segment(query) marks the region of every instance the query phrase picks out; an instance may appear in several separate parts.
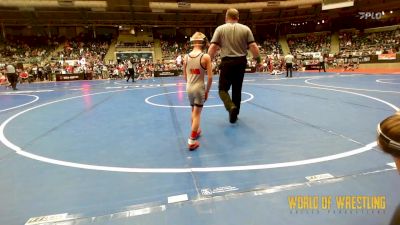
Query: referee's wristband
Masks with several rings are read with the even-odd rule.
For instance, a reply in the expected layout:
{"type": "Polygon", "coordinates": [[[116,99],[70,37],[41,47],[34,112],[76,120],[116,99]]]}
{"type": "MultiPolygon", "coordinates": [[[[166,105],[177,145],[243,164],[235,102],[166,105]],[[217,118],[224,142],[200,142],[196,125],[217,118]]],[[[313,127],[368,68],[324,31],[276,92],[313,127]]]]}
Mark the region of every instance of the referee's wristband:
{"type": "Polygon", "coordinates": [[[261,56],[257,56],[255,59],[258,64],[261,63],[261,56]]]}

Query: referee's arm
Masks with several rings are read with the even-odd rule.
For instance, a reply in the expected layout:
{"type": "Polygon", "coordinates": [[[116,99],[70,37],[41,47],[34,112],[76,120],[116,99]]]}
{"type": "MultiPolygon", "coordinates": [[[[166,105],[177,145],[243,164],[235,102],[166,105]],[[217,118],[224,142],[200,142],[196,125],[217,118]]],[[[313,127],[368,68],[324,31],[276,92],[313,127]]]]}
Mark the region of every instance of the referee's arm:
{"type": "Polygon", "coordinates": [[[186,70],[187,64],[187,58],[189,57],[185,56],[183,60],[183,77],[186,83],[187,81],[187,74],[186,70]]]}
{"type": "Polygon", "coordinates": [[[259,49],[256,43],[257,42],[253,42],[248,45],[249,49],[253,56],[253,57],[257,62],[257,64],[260,64],[261,62],[261,58],[259,53],[259,49]]]}
{"type": "Polygon", "coordinates": [[[211,44],[208,50],[208,54],[210,55],[211,59],[214,59],[215,56],[220,47],[219,46],[219,45],[215,43],[211,43],[211,44]]]}

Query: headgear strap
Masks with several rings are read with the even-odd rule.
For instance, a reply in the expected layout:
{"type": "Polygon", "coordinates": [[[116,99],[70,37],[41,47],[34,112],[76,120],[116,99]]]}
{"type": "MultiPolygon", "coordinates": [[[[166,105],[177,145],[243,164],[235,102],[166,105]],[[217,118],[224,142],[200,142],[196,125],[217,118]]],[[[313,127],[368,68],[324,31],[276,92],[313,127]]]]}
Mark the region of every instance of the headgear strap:
{"type": "Polygon", "coordinates": [[[191,45],[194,45],[194,43],[192,42],[197,41],[201,41],[202,47],[205,47],[207,43],[207,41],[208,41],[206,36],[202,33],[200,32],[196,32],[191,38],[190,36],[190,41],[191,45]]]}
{"type": "Polygon", "coordinates": [[[380,126],[381,128],[381,124],[379,123],[377,128],[377,132],[379,136],[378,138],[383,138],[380,140],[382,140],[392,149],[398,151],[400,151],[400,143],[397,142],[388,137],[382,132],[380,126]]]}

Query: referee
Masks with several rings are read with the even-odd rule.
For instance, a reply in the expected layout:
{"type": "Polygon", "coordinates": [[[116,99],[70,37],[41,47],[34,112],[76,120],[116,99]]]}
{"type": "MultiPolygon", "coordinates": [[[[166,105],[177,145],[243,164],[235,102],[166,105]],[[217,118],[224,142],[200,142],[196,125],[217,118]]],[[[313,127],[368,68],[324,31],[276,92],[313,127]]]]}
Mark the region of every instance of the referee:
{"type": "Polygon", "coordinates": [[[322,54],[319,58],[319,72],[320,72],[322,68],[325,73],[326,71],[325,66],[325,62],[324,57],[322,54]]]}
{"type": "Polygon", "coordinates": [[[127,78],[126,82],[129,82],[129,79],[132,78],[132,82],[134,82],[135,74],[134,68],[135,64],[134,65],[133,57],[130,57],[130,58],[127,63],[128,71],[127,78]]]}
{"type": "Polygon", "coordinates": [[[259,66],[261,62],[261,58],[259,54],[259,50],[251,30],[248,26],[238,23],[239,19],[239,13],[237,9],[231,8],[226,11],[225,21],[226,23],[217,27],[212,38],[208,53],[213,58],[214,58],[218,50],[221,50],[220,54],[222,59],[220,65],[220,73],[218,89],[219,89],[219,95],[226,109],[229,113],[229,119],[230,123],[235,123],[240,110],[242,85],[247,62],[246,56],[248,48],[259,66]],[[228,92],[232,85],[232,99],[228,92]]]}
{"type": "Polygon", "coordinates": [[[9,62],[6,66],[6,73],[8,81],[13,90],[19,90],[16,87],[18,80],[18,75],[16,73],[16,69],[14,65],[10,63],[9,62]]]}
{"type": "Polygon", "coordinates": [[[292,77],[293,63],[294,57],[289,51],[288,55],[285,56],[286,68],[286,77],[292,77]]]}

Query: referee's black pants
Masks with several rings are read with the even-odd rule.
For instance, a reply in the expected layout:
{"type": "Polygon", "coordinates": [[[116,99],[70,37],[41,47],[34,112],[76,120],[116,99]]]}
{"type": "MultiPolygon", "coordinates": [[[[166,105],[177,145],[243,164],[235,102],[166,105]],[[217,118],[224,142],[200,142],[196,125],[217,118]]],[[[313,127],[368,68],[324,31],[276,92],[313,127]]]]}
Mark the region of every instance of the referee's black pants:
{"type": "Polygon", "coordinates": [[[18,81],[18,75],[15,73],[8,73],[6,74],[7,76],[8,81],[13,89],[13,90],[17,90],[16,86],[18,81]]]}
{"type": "Polygon", "coordinates": [[[134,69],[133,68],[129,68],[128,70],[127,79],[127,83],[131,77],[132,78],[132,82],[134,82],[135,74],[134,69]]]}
{"type": "Polygon", "coordinates": [[[292,73],[293,67],[292,63],[286,63],[286,74],[287,72],[286,77],[292,77],[292,73]],[[290,70],[290,74],[289,76],[289,72],[290,70]]]}
{"type": "Polygon", "coordinates": [[[244,75],[247,63],[247,60],[245,56],[241,57],[226,57],[222,58],[220,65],[220,70],[219,85],[218,87],[219,91],[219,95],[224,104],[226,110],[230,111],[232,107],[236,106],[238,114],[240,112],[241,94],[244,75]],[[228,92],[232,85],[232,99],[228,92]]]}
{"type": "Polygon", "coordinates": [[[325,67],[325,62],[320,62],[319,73],[321,70],[322,68],[324,72],[326,72],[325,67]]]}

